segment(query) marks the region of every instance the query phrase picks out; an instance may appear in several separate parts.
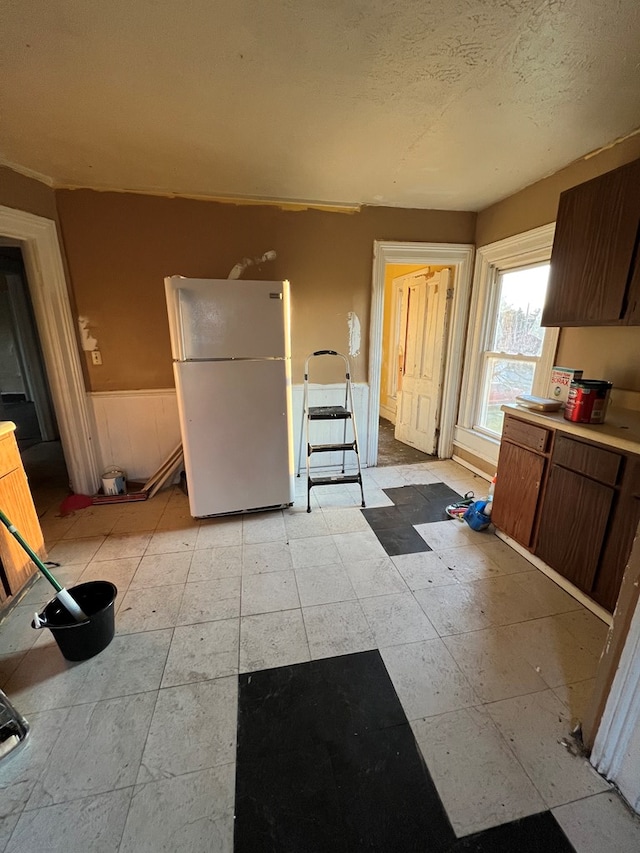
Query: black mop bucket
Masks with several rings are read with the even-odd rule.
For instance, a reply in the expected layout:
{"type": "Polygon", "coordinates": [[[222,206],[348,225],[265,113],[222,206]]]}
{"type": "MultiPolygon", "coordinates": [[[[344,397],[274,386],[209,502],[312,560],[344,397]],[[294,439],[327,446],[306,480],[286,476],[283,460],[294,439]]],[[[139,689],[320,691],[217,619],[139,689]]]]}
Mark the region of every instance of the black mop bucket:
{"type": "Polygon", "coordinates": [[[71,661],[79,661],[91,658],[106,648],[114,637],[115,629],[114,603],[117,593],[117,586],[107,581],[90,581],[72,587],[69,591],[87,616],[87,621],[76,622],[57,598],[52,599],[38,617],[40,625],[32,622],[34,628],[45,627],[50,629],[64,657],[71,661]]]}

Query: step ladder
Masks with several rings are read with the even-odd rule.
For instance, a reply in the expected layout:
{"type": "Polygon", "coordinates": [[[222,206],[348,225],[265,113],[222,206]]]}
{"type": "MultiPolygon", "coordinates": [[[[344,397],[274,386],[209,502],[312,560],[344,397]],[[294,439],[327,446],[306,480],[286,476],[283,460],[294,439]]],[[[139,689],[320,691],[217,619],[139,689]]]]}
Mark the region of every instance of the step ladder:
{"type": "Polygon", "coordinates": [[[346,356],[333,350],[319,350],[308,356],[305,362],[302,422],[300,440],[298,472],[299,478],[302,465],[303,442],[306,438],[307,512],[311,512],[310,497],[311,489],[317,486],[356,483],[360,486],[362,508],[366,506],[364,496],[356,422],[353,400],[350,365],[346,356]],[[345,371],[345,384],[344,405],[309,406],[309,365],[311,360],[319,357],[330,357],[343,359],[345,371]],[[311,444],[311,426],[312,421],[343,421],[343,430],[342,441],[323,444],[311,444]],[[320,476],[312,475],[311,468],[311,455],[317,453],[335,452],[342,451],[341,474],[320,476]],[[358,472],[346,473],[346,452],[354,452],[358,472]],[[348,423],[351,424],[351,438],[347,439],[348,423]]]}

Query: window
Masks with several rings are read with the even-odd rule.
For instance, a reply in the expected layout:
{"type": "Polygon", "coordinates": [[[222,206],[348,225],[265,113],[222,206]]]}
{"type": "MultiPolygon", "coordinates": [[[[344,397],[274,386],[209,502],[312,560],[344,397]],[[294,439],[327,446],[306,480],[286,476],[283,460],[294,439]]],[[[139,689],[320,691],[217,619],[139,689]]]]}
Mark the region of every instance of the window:
{"type": "Polygon", "coordinates": [[[461,404],[454,436],[455,445],[493,464],[497,462],[503,418],[501,407],[523,393],[546,396],[551,368],[554,363],[559,329],[539,327],[546,291],[554,229],[552,224],[477,249],[461,393],[461,404]]]}
{"type": "Polygon", "coordinates": [[[535,374],[543,350],[545,331],[540,325],[548,278],[549,263],[507,271],[496,271],[493,305],[484,348],[481,384],[482,391],[478,400],[477,427],[500,436],[504,415],[500,408],[504,403],[513,402],[519,394],[530,394],[533,389],[535,374]]]}

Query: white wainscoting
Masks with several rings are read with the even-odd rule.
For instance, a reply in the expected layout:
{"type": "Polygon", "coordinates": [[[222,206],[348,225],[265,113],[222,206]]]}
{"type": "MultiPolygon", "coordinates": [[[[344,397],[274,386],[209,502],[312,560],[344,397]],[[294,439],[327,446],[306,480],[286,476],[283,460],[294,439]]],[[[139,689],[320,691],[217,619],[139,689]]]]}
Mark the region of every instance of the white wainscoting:
{"type": "Polygon", "coordinates": [[[130,480],[144,481],[159,468],[163,461],[181,440],[175,389],[108,392],[97,392],[89,394],[94,422],[95,451],[101,472],[113,465],[123,469],[130,480]]]}
{"type": "MultiPolygon", "coordinates": [[[[352,383],[353,399],[360,451],[360,460],[363,467],[367,466],[369,387],[367,383],[352,383]]],[[[309,384],[309,405],[344,405],[345,397],[345,384],[329,384],[323,385],[309,384]]],[[[315,421],[310,423],[310,444],[338,443],[342,441],[344,421],[315,421]]],[[[301,431],[304,387],[300,384],[292,386],[293,426],[294,442],[294,456],[296,463],[296,474],[298,469],[301,431]]],[[[313,454],[311,462],[314,469],[342,466],[342,452],[313,454]]],[[[355,459],[354,453],[347,453],[346,462],[347,466],[353,466],[355,459]]],[[[303,437],[302,460],[303,472],[305,467],[306,443],[303,437]]],[[[347,441],[351,440],[351,427],[347,422],[347,441]]]]}
{"type": "MultiPolygon", "coordinates": [[[[175,389],[151,390],[108,392],[96,392],[89,394],[94,425],[93,433],[96,455],[101,472],[112,466],[123,468],[130,480],[143,481],[154,473],[180,440],[180,430],[175,389]]],[[[367,424],[369,393],[368,385],[353,383],[354,404],[361,450],[361,465],[366,465],[366,449],[368,445],[367,424]]],[[[344,404],[344,385],[309,385],[310,405],[344,404]]],[[[302,419],[303,389],[301,385],[292,385],[294,457],[297,471],[302,419]]],[[[315,421],[312,425],[312,442],[319,444],[341,441],[342,422],[315,421]]],[[[314,468],[341,465],[342,453],[326,453],[312,457],[314,468]]],[[[353,454],[347,454],[347,462],[354,461],[353,454]]],[[[303,462],[304,467],[306,447],[303,442],[303,462]]]]}

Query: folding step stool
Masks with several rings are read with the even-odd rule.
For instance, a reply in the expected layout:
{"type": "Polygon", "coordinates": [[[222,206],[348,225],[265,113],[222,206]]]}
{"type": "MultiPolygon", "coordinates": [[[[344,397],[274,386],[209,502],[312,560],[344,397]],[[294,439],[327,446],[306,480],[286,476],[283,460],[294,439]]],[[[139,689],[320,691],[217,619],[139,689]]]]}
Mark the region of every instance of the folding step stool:
{"type": "Polygon", "coordinates": [[[358,483],[361,491],[361,506],[366,507],[364,496],[356,422],[353,400],[350,365],[347,356],[332,350],[320,350],[312,353],[305,361],[303,407],[299,454],[298,477],[300,476],[303,442],[305,436],[307,449],[306,460],[307,484],[307,512],[311,512],[310,497],[311,488],[318,486],[345,483],[358,483]],[[309,406],[309,364],[312,359],[321,356],[337,357],[344,361],[345,369],[345,390],[344,405],[309,406]],[[311,444],[310,425],[311,421],[340,421],[344,423],[342,442],[337,443],[319,444],[311,444]],[[342,451],[342,470],[340,475],[318,476],[311,476],[311,455],[315,453],[331,452],[342,451]],[[355,452],[358,473],[345,473],[346,452],[355,452]],[[347,421],[352,423],[352,440],[347,439],[347,421]]]}

